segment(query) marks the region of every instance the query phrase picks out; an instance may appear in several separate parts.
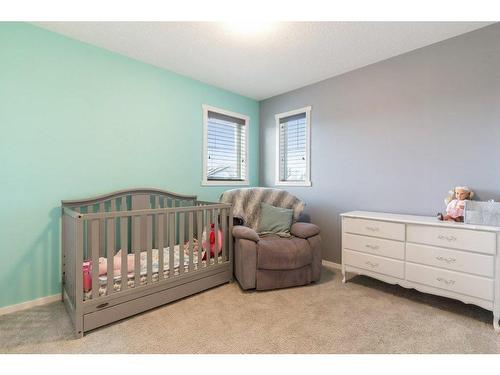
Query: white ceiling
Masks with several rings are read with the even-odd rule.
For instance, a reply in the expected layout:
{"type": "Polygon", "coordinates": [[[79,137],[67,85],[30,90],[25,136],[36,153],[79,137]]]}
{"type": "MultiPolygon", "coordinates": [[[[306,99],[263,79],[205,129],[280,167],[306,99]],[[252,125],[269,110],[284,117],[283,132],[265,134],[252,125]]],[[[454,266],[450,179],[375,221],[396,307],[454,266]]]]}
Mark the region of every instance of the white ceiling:
{"type": "Polygon", "coordinates": [[[491,24],[487,22],[285,22],[268,25],[267,29],[257,34],[247,34],[236,32],[225,23],[205,22],[39,22],[39,26],[68,36],[195,79],[259,100],[267,98],[365,66],[491,24]]]}

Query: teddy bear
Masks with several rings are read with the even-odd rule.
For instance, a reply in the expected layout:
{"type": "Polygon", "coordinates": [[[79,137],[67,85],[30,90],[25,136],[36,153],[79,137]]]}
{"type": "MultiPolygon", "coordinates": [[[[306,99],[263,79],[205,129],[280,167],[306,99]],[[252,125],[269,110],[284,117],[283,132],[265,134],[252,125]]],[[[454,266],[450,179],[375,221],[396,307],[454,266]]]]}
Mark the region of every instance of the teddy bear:
{"type": "Polygon", "coordinates": [[[445,199],[445,203],[447,206],[446,210],[446,214],[438,213],[438,219],[443,220],[459,222],[464,222],[464,215],[465,201],[472,199],[474,194],[471,189],[466,186],[459,186],[449,191],[450,195],[445,199]]]}

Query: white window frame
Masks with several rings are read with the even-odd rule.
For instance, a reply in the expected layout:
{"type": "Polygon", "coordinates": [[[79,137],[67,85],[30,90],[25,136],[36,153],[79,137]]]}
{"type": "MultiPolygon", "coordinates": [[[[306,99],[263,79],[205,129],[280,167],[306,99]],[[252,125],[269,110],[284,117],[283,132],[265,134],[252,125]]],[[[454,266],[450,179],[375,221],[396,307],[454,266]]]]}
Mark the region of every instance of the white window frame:
{"type": "Polygon", "coordinates": [[[275,186],[311,186],[311,154],[310,150],[311,138],[310,123],[311,105],[303,108],[281,113],[275,115],[276,127],[276,148],[275,171],[275,186]],[[306,117],[306,179],[303,181],[280,181],[280,119],[295,115],[305,113],[306,117]]]}
{"type": "Polygon", "coordinates": [[[242,114],[229,111],[204,104],[202,105],[203,115],[203,172],[202,186],[214,186],[249,185],[249,129],[250,117],[242,114]],[[245,180],[240,181],[228,180],[209,180],[207,175],[208,155],[208,112],[214,112],[244,120],[245,138],[245,180]]]}

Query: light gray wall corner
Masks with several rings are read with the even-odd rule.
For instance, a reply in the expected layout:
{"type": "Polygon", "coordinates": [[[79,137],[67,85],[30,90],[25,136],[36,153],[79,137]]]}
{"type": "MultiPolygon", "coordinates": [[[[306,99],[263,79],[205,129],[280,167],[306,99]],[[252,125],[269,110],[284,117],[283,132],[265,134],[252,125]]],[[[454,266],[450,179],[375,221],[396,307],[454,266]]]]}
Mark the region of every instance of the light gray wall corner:
{"type": "Polygon", "coordinates": [[[275,114],[311,105],[311,173],[312,187],[289,187],[285,188],[307,202],[306,212],[322,229],[324,259],[341,263],[340,213],[356,209],[426,215],[433,215],[445,209],[443,200],[450,188],[456,185],[466,184],[475,190],[479,199],[500,199],[500,23],[493,25],[444,41],[290,92],[260,102],[260,186],[274,186],[275,162],[275,114]]]}

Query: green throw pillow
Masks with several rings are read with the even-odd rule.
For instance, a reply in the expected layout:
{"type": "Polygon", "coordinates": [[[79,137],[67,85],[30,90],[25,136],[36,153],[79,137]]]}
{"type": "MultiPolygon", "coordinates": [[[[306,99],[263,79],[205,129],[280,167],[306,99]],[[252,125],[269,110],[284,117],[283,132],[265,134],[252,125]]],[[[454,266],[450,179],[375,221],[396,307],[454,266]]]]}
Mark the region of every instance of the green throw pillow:
{"type": "Polygon", "coordinates": [[[260,217],[258,229],[258,233],[289,233],[292,222],[293,214],[293,210],[284,208],[276,207],[266,203],[262,202],[261,205],[260,217]]]}

